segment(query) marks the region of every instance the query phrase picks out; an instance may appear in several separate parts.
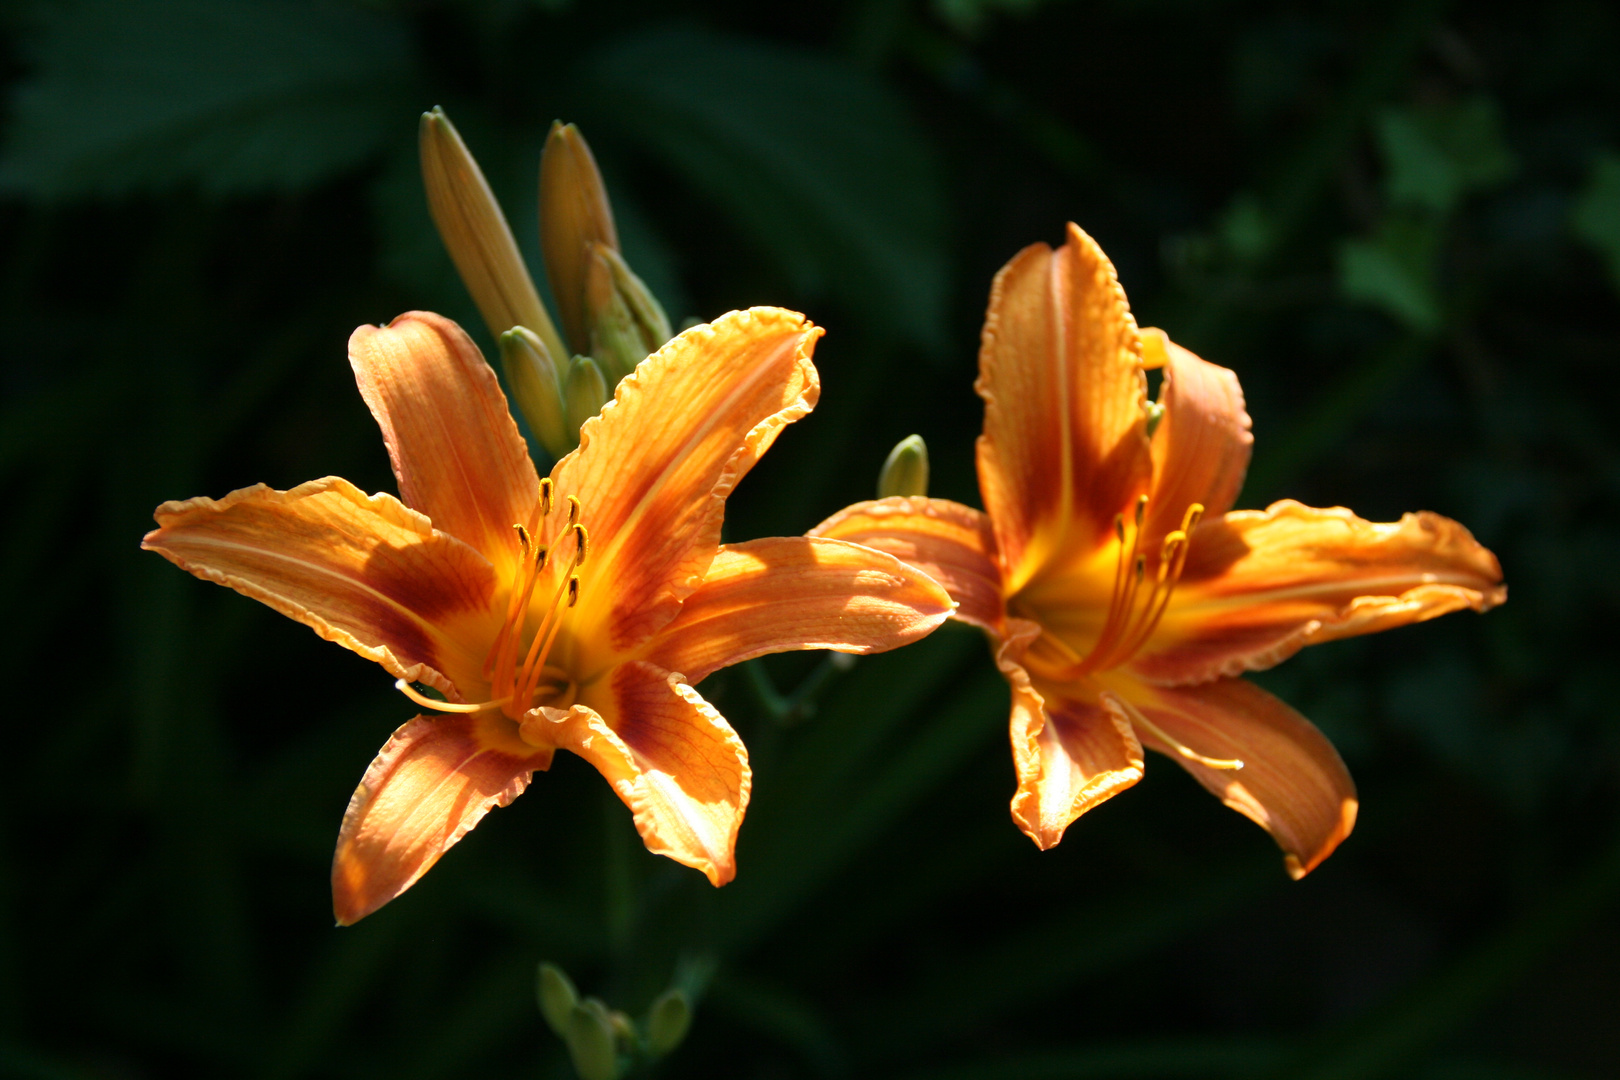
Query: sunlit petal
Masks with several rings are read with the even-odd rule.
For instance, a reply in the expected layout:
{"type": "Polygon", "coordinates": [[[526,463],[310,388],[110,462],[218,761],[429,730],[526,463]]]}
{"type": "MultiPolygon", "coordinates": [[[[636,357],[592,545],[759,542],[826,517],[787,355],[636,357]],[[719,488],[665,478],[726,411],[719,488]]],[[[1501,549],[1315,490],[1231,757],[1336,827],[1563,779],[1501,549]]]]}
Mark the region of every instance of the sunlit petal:
{"type": "Polygon", "coordinates": [[[431,312],[410,312],[385,327],[361,325],[350,338],[349,356],[361,392],[382,431],[404,502],[432,518],[434,526],[470,544],[495,563],[504,578],[519,556],[514,524],[528,522],[536,500],[537,476],[494,374],[466,333],[452,321],[431,312]]]}
{"type": "Polygon", "coordinates": [[[1037,688],[1019,660],[1040,628],[1023,620],[1008,619],[1011,635],[998,649],[996,661],[1012,690],[1011,742],[1018,787],[1011,804],[1014,821],[1042,850],[1057,845],[1070,822],[1141,779],[1143,772],[1142,750],[1131,726],[1119,707],[1083,687],[1060,687],[1044,683],[1037,688]]]}
{"type": "Polygon", "coordinates": [[[1253,442],[1241,387],[1234,372],[1207,362],[1168,339],[1161,330],[1143,330],[1144,350],[1164,354],[1163,416],[1152,439],[1153,481],[1144,529],[1148,550],[1157,550],[1159,540],[1182,524],[1186,508],[1194,502],[1203,506],[1205,518],[1219,516],[1231,508],[1243,484],[1253,442]]]}
{"type": "Polygon", "coordinates": [[[977,447],[980,484],[1006,570],[1006,592],[1015,592],[1046,565],[1072,556],[1085,557],[1111,535],[1113,517],[1148,487],[1151,465],[1145,433],[1145,388],[1138,331],[1111,263],[1091,238],[1071,224],[1065,246],[1055,251],[1040,243],[1024,250],[1003,268],[994,282],[983,332],[977,390],[985,401],[984,430],[977,447]]]}
{"type": "Polygon", "coordinates": [[[717,548],[726,497],[788,423],[810,412],[820,392],[810,354],[821,331],[797,314],[772,307],[729,314],[680,334],[619,384],[614,401],[582,428],[580,450],[559,463],[553,473],[559,497],[576,494],[585,499],[581,518],[592,534],[592,559],[581,571],[582,594],[612,596],[598,618],[612,648],[623,651],[642,641],[675,616],[683,599],[700,583],[717,548]]]}
{"type": "Polygon", "coordinates": [[[282,493],[259,484],[217,500],[202,498],[162,504],[155,513],[159,525],[142,544],[199,577],[229,586],[310,627],[322,636],[380,663],[395,676],[426,683],[459,700],[457,689],[476,685],[486,635],[492,632],[496,572],[482,555],[454,537],[435,531],[428,519],[383,493],[369,497],[341,478],[325,478],[282,493]]]}
{"type": "Polygon", "coordinates": [[[416,718],[399,728],[376,757],[351,799],[341,827],[332,872],[334,908],[339,923],[347,926],[405,891],[493,807],[506,805],[526,788],[533,771],[548,769],[553,751],[527,745],[517,737],[517,726],[493,711],[475,714],[416,718]]]}
{"type": "Polygon", "coordinates": [[[1371,523],[1342,508],[1319,509],[1284,500],[1263,511],[1234,512],[1196,528],[1181,582],[1157,630],[1130,667],[1143,678],[1162,683],[1192,683],[1272,666],[1307,645],[1422,621],[1465,608],[1483,612],[1505,600],[1498,561],[1459,523],[1432,513],[1408,514],[1395,523],[1371,523]]]}
{"type": "Polygon", "coordinates": [[[1358,807],[1354,784],[1333,746],[1310,722],[1279,699],[1243,679],[1225,679],[1195,687],[1157,689],[1117,675],[1104,681],[1168,737],[1202,756],[1241,760],[1242,769],[1217,769],[1195,762],[1148,730],[1138,731],[1144,745],[1170,756],[1227,805],[1267,829],[1282,849],[1289,873],[1297,879],[1319,865],[1353,829],[1358,807]]]}
{"type": "Polygon", "coordinates": [[[721,715],[678,675],[646,662],[631,661],[617,667],[608,686],[581,705],[556,720],[558,744],[586,758],[601,772],[630,810],[648,850],[700,870],[718,887],[735,875],[734,845],[751,790],[751,772],[743,744],[721,715]]]}
{"type": "Polygon", "coordinates": [[[988,516],[967,506],[941,499],[899,497],[851,505],[810,530],[811,535],[831,537],[864,545],[890,554],[928,574],[941,584],[959,606],[953,616],[992,632],[1001,629],[1004,611],[994,535],[988,516]]]}
{"type": "Polygon", "coordinates": [[[889,650],[926,636],[952,612],[951,598],[934,580],[890,555],[840,540],[815,538],[771,538],[721,548],[700,587],[686,599],[679,614],[651,643],[648,659],[697,683],[714,670],[760,655],[788,650],[823,649],[862,654],[889,650]]]}

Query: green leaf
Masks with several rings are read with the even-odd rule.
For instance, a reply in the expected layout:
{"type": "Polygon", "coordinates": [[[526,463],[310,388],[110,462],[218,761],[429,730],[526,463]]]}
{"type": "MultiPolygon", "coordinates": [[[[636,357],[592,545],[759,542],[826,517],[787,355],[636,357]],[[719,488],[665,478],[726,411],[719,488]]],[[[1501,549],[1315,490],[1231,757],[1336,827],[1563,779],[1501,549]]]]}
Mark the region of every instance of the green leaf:
{"type": "Polygon", "coordinates": [[[411,57],[403,27],[379,11],[299,0],[154,0],[137,4],[111,0],[45,5],[32,51],[34,74],[18,88],[12,102],[13,123],[0,170],[0,187],[44,198],[118,194],[193,184],[214,194],[307,187],[364,160],[407,130],[411,57]]]}
{"type": "Polygon", "coordinates": [[[1411,222],[1388,220],[1375,238],[1344,241],[1339,252],[1339,285],[1346,298],[1379,308],[1420,334],[1431,334],[1439,328],[1442,319],[1439,300],[1431,282],[1435,233],[1411,222]]]}
{"type": "Polygon", "coordinates": [[[809,296],[831,294],[874,327],[927,346],[940,346],[946,294],[946,213],[940,180],[930,148],[894,96],[873,77],[811,53],[707,31],[680,29],[639,34],[586,63],[595,104],[604,118],[661,158],[697,190],[711,197],[787,273],[795,288],[809,296]]]}
{"type": "Polygon", "coordinates": [[[1516,164],[1501,135],[1494,103],[1480,98],[1438,108],[1389,110],[1378,121],[1379,142],[1387,169],[1385,184],[1387,194],[1392,203],[1448,213],[1466,193],[1492,187],[1512,177],[1516,164]]]}

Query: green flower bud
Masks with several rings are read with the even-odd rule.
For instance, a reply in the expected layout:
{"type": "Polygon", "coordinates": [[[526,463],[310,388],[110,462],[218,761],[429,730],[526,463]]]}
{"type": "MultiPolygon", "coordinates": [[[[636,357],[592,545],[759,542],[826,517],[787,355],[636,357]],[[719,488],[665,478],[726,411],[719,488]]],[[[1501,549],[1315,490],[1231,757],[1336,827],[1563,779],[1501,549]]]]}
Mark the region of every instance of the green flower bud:
{"type": "Polygon", "coordinates": [[[558,967],[543,961],[538,967],[537,980],[537,998],[540,1010],[547,1023],[556,1034],[566,1040],[569,1034],[573,1011],[578,1002],[577,991],[568,976],[558,967]]]}
{"type": "Polygon", "coordinates": [[[662,1056],[672,1051],[682,1042],[690,1027],[692,1019],[692,1009],[686,994],[676,988],[667,991],[654,1001],[650,1009],[646,1025],[648,1048],[653,1055],[662,1056]]]}
{"type": "Polygon", "coordinates": [[[645,284],[633,273],[617,251],[605,244],[597,243],[590,248],[586,259],[584,297],[591,353],[602,365],[614,384],[673,336],[666,314],[645,284]]]}
{"type": "Polygon", "coordinates": [[[420,162],[431,215],[456,268],[492,334],[500,335],[515,324],[530,327],[544,342],[553,356],[565,356],[560,338],[541,302],[504,216],[479,166],[442,109],[437,108],[422,115],[419,130],[420,162]]]}
{"type": "Polygon", "coordinates": [[[541,244],[548,277],[563,326],[575,351],[583,352],[590,347],[585,298],[587,267],[591,249],[599,243],[616,252],[618,248],[616,228],[605,187],[591,151],[576,126],[558,121],[553,124],[540,157],[539,218],[541,244]]]}
{"type": "Polygon", "coordinates": [[[577,433],[583,423],[600,412],[608,397],[608,387],[601,368],[591,356],[575,356],[569,366],[564,393],[565,409],[569,430],[574,433],[574,442],[578,441],[577,433]]]}
{"type": "Polygon", "coordinates": [[[581,1080],[616,1080],[619,1073],[619,1060],[617,1040],[608,1010],[598,999],[588,998],[574,1006],[570,1016],[566,1039],[575,1070],[581,1080]]]}
{"type": "Polygon", "coordinates": [[[1151,439],[1162,420],[1165,412],[1165,407],[1162,402],[1148,402],[1145,408],[1145,434],[1147,438],[1151,439]]]}
{"type": "Polygon", "coordinates": [[[929,467],[926,445],[921,436],[914,434],[897,443],[882,466],[878,483],[878,498],[885,498],[893,496],[923,496],[927,494],[929,467]]]}
{"type": "Polygon", "coordinates": [[[499,341],[502,370],[514,398],[530,429],[554,458],[559,458],[577,446],[577,426],[568,425],[556,364],[542,338],[527,327],[515,326],[500,336],[499,341]]]}

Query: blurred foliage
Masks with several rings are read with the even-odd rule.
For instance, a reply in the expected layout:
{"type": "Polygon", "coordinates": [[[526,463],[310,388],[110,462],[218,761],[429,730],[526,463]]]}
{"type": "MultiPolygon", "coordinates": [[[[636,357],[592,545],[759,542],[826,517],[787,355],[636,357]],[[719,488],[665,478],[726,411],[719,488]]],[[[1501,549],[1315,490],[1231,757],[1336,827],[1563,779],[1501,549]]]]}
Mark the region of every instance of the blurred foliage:
{"type": "MultiPolygon", "coordinates": [[[[1620,1074],[1620,842],[1611,629],[1620,604],[1620,306],[1620,12],[1594,0],[1539,5],[1158,0],[1071,3],[857,0],[821,5],[342,0],[25,0],[0,9],[0,327],[0,480],[8,507],[0,568],[12,662],[42,693],[14,697],[0,816],[0,1075],[36,1078],[570,1076],[568,1055],[534,1007],[535,963],[551,959],[615,1008],[639,1017],[695,963],[712,974],[663,1076],[1175,1077],[1595,1080],[1620,1074]],[[928,441],[933,493],[973,503],[976,337],[991,274],[1017,250],[1076,219],[1113,255],[1140,318],[1242,376],[1258,439],[1243,506],[1287,495],[1385,520],[1423,506],[1463,520],[1502,557],[1513,597],[1503,609],[1310,650],[1262,678],[1332,736],[1362,786],[1359,830],[1321,870],[1293,885],[1265,835],[1215,803],[1168,761],[1041,854],[1007,820],[1006,692],[974,634],[950,627],[910,650],[848,664],[786,656],[716,674],[702,687],[748,741],[757,775],[734,883],[721,890],[643,850],[623,809],[586,765],[565,755],[511,807],[493,814],[410,893],[352,929],[331,928],[326,870],[340,814],[370,756],[408,712],[377,670],[264,609],[135,550],[158,501],[339,473],[374,491],[394,486],[342,354],[351,327],[424,306],[477,322],[429,223],[414,165],[416,117],[436,102],[450,109],[508,208],[532,207],[539,146],[552,118],[584,124],[611,188],[627,257],[679,319],[761,302],[800,307],[824,325],[822,406],[785,435],[731,502],[731,537],[797,533],[871,489],[888,448],[915,431],[928,441]]],[[[532,208],[512,221],[537,271],[532,208]]]]}

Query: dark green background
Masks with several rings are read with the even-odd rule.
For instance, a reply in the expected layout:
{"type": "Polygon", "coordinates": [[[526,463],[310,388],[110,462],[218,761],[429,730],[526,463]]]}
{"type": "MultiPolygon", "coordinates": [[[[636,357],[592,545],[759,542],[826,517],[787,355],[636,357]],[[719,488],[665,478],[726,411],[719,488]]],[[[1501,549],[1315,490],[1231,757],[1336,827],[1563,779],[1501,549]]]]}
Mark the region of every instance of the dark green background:
{"type": "MultiPolygon", "coordinates": [[[[614,1005],[636,1012],[681,969],[714,968],[691,1037],[661,1071],[671,1077],[1609,1078],[1620,1074],[1615,614],[1620,434],[1620,15],[1611,3],[1275,3],[1262,0],[853,0],[831,3],[100,1],[10,4],[0,16],[0,499],[7,680],[0,794],[0,1075],[37,1078],[569,1076],[561,1048],[532,1005],[533,965],[549,957],[614,1005]],[[646,854],[604,782],[567,754],[511,808],[494,813],[413,891],[353,929],[332,928],[326,870],[342,808],[373,752],[412,711],[379,670],[271,612],[136,550],[158,501],[340,474],[373,491],[394,486],[343,356],[348,331],[416,306],[444,310],[484,334],[429,225],[414,163],[417,114],[437,103],[459,123],[532,250],[537,150],[554,116],[581,122],[606,171],[630,257],[679,320],[762,302],[795,307],[824,325],[822,407],[787,433],[731,501],[730,537],[797,533],[870,490],[887,447],[918,430],[933,451],[936,493],[974,503],[975,349],[990,275],[1016,250],[1077,220],[1114,258],[1139,318],[1241,375],[1258,435],[1244,507],[1286,495],[1383,519],[1424,507],[1461,519],[1500,555],[1513,595],[1505,608],[1311,650],[1260,680],[1317,721],[1342,749],[1364,797],[1358,832],[1310,879],[1289,883],[1271,841],[1164,760],[1043,855],[1010,824],[1005,692],[977,637],[958,628],[831,678],[809,716],[775,717],[748,671],[722,672],[703,686],[749,742],[757,776],[734,884],[715,892],[694,872],[646,854]]],[[[820,661],[790,656],[757,669],[786,694],[820,661]]]]}

